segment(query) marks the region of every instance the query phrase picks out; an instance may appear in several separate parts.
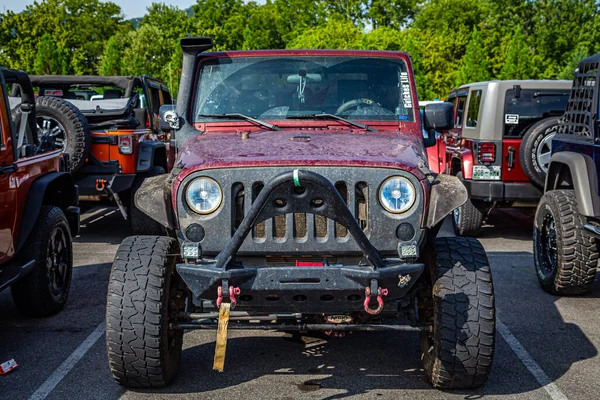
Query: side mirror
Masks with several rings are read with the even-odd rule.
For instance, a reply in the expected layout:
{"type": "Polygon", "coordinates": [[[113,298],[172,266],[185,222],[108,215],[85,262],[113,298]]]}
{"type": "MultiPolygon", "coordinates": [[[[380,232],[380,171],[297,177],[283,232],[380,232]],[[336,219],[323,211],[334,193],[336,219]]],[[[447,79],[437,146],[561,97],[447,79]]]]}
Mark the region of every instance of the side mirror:
{"type": "Polygon", "coordinates": [[[439,103],[429,104],[425,106],[423,116],[424,114],[424,120],[423,124],[424,128],[427,132],[436,131],[441,132],[451,130],[454,126],[454,106],[450,103],[445,102],[443,103],[439,103]]]}
{"type": "Polygon", "coordinates": [[[159,130],[167,132],[180,129],[182,125],[182,118],[178,116],[175,110],[176,106],[168,104],[170,105],[164,105],[160,107],[159,112],[160,119],[159,126],[159,130]]]}

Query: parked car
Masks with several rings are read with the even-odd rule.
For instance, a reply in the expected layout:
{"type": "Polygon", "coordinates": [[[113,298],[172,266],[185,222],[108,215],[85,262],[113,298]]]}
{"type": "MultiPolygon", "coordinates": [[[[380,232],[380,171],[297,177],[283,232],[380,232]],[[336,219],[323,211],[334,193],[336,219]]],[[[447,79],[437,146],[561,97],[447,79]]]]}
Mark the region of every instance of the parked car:
{"type": "Polygon", "coordinates": [[[29,78],[24,72],[0,68],[0,271],[0,291],[10,287],[15,304],[23,314],[34,316],[50,316],[60,311],[66,303],[70,288],[73,263],[72,238],[79,232],[79,214],[77,188],[67,170],[68,157],[62,155],[60,149],[55,149],[52,138],[47,136],[38,137],[35,127],[36,121],[35,96],[29,78]],[[17,124],[12,123],[6,84],[18,84],[22,91],[21,103],[19,107],[24,118],[17,124]]]}
{"type": "Polygon", "coordinates": [[[534,210],[541,196],[551,149],[552,139],[556,131],[558,119],[565,111],[571,85],[571,81],[516,80],[474,83],[462,86],[451,93],[447,100],[454,105],[455,128],[443,136],[440,152],[446,152],[440,171],[459,177],[469,191],[469,201],[454,211],[453,224],[456,234],[462,236],[477,236],[485,218],[493,208],[506,206],[534,210]]]}
{"type": "MultiPolygon", "coordinates": [[[[173,103],[165,83],[149,77],[61,76],[31,76],[32,84],[43,95],[37,98],[37,121],[42,131],[55,137],[57,143],[70,156],[72,173],[80,190],[81,200],[90,201],[111,200],[116,203],[124,218],[130,221],[133,231],[139,234],[156,234],[162,231],[161,227],[136,208],[132,198],[146,177],[159,175],[169,171],[173,165],[169,163],[169,137],[158,129],[158,114],[161,105],[173,103]],[[78,99],[76,94],[102,92],[102,100],[78,99]],[[77,125],[73,124],[81,113],[88,123],[77,125]]],[[[19,88],[16,84],[13,93],[13,104],[18,104],[19,88]]]]}
{"type": "Polygon", "coordinates": [[[600,129],[598,112],[600,112],[600,54],[582,60],[576,70],[566,113],[560,121],[557,134],[554,138],[552,155],[550,161],[545,186],[545,192],[537,209],[534,228],[534,258],[537,275],[541,286],[550,293],[562,295],[569,294],[581,294],[589,291],[594,281],[599,260],[600,218],[600,129]]]}
{"type": "MultiPolygon", "coordinates": [[[[107,347],[110,369],[117,382],[127,387],[155,387],[167,385],[176,375],[181,355],[184,329],[216,329],[231,306],[229,329],[273,329],[287,331],[360,331],[419,331],[424,372],[435,388],[475,388],[487,382],[494,353],[495,315],[492,275],[484,249],[475,238],[436,238],[444,218],[468,199],[466,190],[455,176],[432,174],[427,165],[415,84],[409,55],[399,52],[315,50],[240,51],[207,53],[213,42],[208,38],[182,38],[184,57],[177,109],[162,107],[161,128],[173,132],[178,149],[177,168],[172,173],[146,179],[135,198],[136,206],[167,228],[170,236],[136,236],[125,239],[117,252],[110,279],[107,309],[107,347]]],[[[453,127],[451,104],[428,105],[424,112],[425,129],[443,131],[453,127]]],[[[224,355],[217,350],[215,369],[224,355]]]]}

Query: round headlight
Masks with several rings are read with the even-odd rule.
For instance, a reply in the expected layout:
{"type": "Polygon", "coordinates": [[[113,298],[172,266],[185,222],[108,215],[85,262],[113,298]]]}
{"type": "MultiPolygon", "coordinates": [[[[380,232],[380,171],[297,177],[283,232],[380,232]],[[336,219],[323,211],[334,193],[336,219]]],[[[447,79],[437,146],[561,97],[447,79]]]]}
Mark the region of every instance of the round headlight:
{"type": "Polygon", "coordinates": [[[200,214],[209,214],[217,210],[222,201],[222,192],[220,187],[217,182],[210,178],[202,177],[193,180],[192,182],[188,184],[185,195],[186,201],[189,207],[194,211],[200,214]]]}
{"type": "Polygon", "coordinates": [[[380,202],[384,209],[392,213],[401,213],[406,211],[412,207],[416,199],[416,191],[414,186],[407,178],[401,177],[391,177],[384,182],[380,188],[379,197],[380,202]]]}

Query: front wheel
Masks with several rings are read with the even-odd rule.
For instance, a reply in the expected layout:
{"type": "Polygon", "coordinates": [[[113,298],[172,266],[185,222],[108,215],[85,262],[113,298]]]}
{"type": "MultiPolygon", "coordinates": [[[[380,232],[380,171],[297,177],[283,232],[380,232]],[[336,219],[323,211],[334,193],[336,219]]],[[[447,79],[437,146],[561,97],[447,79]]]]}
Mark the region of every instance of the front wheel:
{"type": "Polygon", "coordinates": [[[578,210],[577,200],[573,190],[553,190],[544,194],[538,206],[534,224],[534,260],[536,272],[539,281],[543,289],[553,294],[561,295],[572,294],[582,294],[589,291],[594,281],[599,257],[599,249],[596,239],[583,228],[584,222],[578,210]]]}
{"type": "Polygon", "coordinates": [[[477,239],[467,238],[437,238],[434,243],[433,255],[429,263],[429,269],[432,280],[431,297],[421,299],[424,307],[420,307],[421,322],[430,323],[432,327],[431,331],[421,333],[421,351],[423,364],[426,376],[433,386],[440,389],[471,389],[480,387],[485,384],[491,371],[495,341],[495,308],[492,276],[485,251],[477,239]]]}
{"type": "Polygon", "coordinates": [[[31,234],[21,252],[20,260],[24,263],[33,259],[35,263],[31,273],[11,287],[12,299],[21,313],[31,316],[44,317],[54,315],[63,309],[66,303],[70,289],[73,264],[72,243],[68,221],[60,208],[52,206],[43,206],[36,223],[36,228],[31,234]]]}
{"type": "Polygon", "coordinates": [[[178,289],[178,281],[175,267],[178,251],[177,243],[173,238],[156,236],[133,236],[125,239],[119,247],[111,272],[108,291],[106,318],[106,337],[109,365],[113,378],[122,386],[136,388],[164,387],[172,381],[177,373],[181,357],[183,340],[183,330],[174,329],[171,325],[177,322],[177,312],[185,303],[185,298],[178,289]]]}

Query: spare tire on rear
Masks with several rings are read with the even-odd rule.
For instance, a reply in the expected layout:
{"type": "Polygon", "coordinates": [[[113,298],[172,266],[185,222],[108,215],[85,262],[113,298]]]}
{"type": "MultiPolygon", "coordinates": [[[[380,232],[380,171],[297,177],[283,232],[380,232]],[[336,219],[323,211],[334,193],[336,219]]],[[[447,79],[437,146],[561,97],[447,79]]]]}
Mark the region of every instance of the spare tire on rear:
{"type": "MultiPolygon", "coordinates": [[[[41,140],[44,135],[48,135],[54,137],[57,149],[61,149],[65,153],[69,155],[70,165],[69,172],[75,172],[83,166],[89,153],[92,142],[91,131],[87,120],[80,110],[69,102],[60,98],[41,96],[36,99],[36,117],[38,138],[41,140]]],[[[20,107],[16,107],[12,112],[12,116],[15,123],[19,128],[21,113],[20,107]]]]}
{"type": "Polygon", "coordinates": [[[535,123],[527,130],[523,137],[520,149],[520,160],[522,168],[524,172],[534,185],[540,188],[544,188],[548,164],[549,164],[552,150],[552,140],[557,132],[559,117],[549,117],[535,123]]]}

